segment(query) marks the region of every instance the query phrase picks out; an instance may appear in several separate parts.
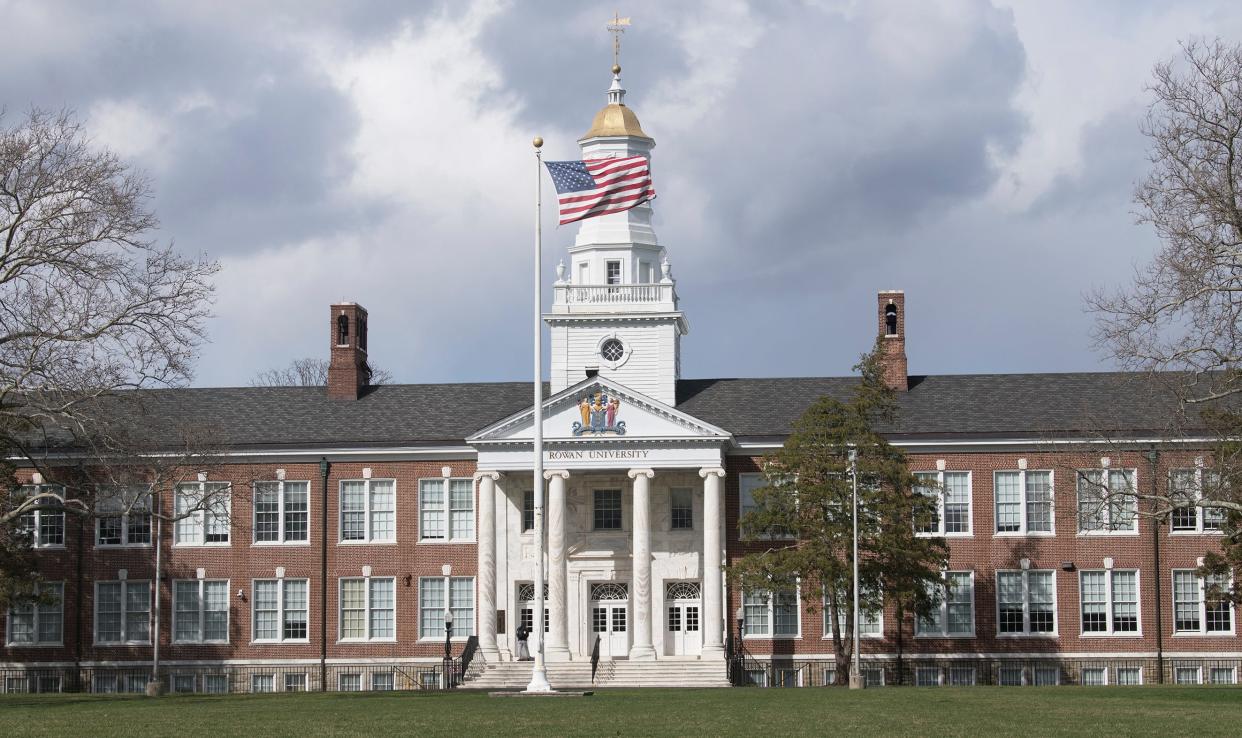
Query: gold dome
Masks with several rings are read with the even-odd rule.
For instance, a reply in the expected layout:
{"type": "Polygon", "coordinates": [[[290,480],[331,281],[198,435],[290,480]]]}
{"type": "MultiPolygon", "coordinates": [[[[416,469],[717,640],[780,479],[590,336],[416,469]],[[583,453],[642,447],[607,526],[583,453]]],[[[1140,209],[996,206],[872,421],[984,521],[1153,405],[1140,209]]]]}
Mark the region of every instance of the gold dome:
{"type": "Polygon", "coordinates": [[[630,136],[648,139],[652,138],[643,131],[636,115],[632,110],[622,103],[609,103],[600,110],[594,118],[590,129],[579,140],[583,140],[595,137],[620,136],[630,136]]]}

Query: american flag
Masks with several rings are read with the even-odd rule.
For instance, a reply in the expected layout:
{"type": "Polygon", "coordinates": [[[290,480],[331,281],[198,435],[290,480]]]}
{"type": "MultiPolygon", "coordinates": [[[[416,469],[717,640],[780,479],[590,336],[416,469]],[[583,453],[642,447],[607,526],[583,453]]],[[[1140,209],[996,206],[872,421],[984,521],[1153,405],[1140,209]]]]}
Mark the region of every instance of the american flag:
{"type": "Polygon", "coordinates": [[[559,224],[564,224],[588,218],[627,210],[655,198],[655,191],[651,178],[647,158],[642,155],[624,158],[593,159],[582,161],[551,161],[545,162],[559,196],[559,224]]]}

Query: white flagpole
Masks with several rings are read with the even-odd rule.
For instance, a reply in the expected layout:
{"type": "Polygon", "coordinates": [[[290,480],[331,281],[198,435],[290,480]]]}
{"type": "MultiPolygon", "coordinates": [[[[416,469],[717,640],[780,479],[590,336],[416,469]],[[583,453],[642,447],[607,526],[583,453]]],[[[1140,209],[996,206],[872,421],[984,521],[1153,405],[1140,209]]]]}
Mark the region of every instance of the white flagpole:
{"type": "Polygon", "coordinates": [[[535,606],[531,634],[535,644],[532,676],[526,692],[552,692],[547,678],[544,649],[544,611],[545,607],[544,588],[545,579],[544,564],[544,514],[542,372],[541,223],[542,137],[533,138],[536,160],[536,200],[534,274],[534,325],[533,442],[533,484],[535,537],[537,541],[536,574],[534,585],[535,606]]]}

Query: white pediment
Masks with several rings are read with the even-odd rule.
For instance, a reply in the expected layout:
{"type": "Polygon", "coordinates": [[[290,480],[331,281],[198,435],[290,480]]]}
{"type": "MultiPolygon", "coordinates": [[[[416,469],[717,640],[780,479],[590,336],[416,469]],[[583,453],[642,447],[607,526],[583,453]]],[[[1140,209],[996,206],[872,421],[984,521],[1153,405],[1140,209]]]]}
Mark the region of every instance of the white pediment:
{"type": "MultiPolygon", "coordinates": [[[[609,380],[595,376],[545,399],[543,406],[543,432],[545,443],[585,443],[593,441],[613,442],[646,440],[659,441],[728,441],[732,436],[726,431],[609,380]]],[[[471,444],[531,443],[533,439],[533,409],[528,409],[486,427],[466,440],[471,444]]]]}

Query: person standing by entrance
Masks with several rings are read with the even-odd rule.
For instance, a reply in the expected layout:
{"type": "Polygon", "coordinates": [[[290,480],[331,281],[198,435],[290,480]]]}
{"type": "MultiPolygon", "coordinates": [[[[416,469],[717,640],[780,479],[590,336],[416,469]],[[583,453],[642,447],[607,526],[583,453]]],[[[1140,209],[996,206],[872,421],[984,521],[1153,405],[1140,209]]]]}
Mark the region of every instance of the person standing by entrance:
{"type": "Polygon", "coordinates": [[[522,622],[516,630],[517,646],[517,660],[522,661],[526,661],[531,659],[528,647],[529,628],[522,622]]]}

